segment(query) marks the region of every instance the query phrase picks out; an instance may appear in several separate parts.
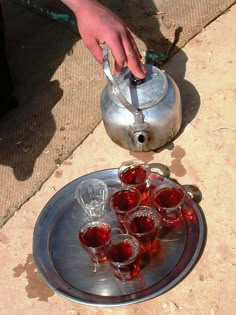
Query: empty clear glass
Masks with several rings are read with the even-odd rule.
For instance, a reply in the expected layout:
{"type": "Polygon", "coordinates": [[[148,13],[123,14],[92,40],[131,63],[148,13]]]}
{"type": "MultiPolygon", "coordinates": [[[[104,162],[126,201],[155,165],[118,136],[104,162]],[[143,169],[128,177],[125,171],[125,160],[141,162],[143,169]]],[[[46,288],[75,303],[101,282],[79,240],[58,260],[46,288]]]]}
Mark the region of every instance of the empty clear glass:
{"type": "Polygon", "coordinates": [[[90,219],[95,220],[99,219],[104,218],[105,214],[105,207],[107,203],[108,197],[108,188],[106,184],[106,183],[101,180],[95,179],[88,179],[86,180],[81,182],[77,187],[75,192],[75,196],[78,202],[85,212],[90,219]]]}

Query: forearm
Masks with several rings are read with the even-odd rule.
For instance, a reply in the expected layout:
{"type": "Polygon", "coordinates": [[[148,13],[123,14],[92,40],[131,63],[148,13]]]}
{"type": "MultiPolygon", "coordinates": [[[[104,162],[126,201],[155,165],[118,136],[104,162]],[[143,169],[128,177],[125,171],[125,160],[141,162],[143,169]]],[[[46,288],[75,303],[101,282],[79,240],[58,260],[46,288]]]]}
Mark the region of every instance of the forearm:
{"type": "Polygon", "coordinates": [[[64,4],[68,6],[73,12],[79,12],[81,10],[90,10],[93,6],[94,5],[99,5],[99,3],[95,0],[61,0],[64,4]]]}

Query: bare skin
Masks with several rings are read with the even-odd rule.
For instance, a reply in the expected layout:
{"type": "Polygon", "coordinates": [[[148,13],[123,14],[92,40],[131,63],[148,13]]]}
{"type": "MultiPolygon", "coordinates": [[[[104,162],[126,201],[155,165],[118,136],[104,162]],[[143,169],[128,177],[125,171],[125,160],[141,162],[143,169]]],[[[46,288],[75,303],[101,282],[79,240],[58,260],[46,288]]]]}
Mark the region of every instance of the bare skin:
{"type": "Polygon", "coordinates": [[[79,31],[85,45],[90,51],[98,63],[102,63],[103,60],[101,44],[106,43],[110,48],[115,61],[115,74],[119,75],[126,63],[130,70],[137,78],[144,78],[146,70],[141,61],[141,56],[137,46],[130,32],[122,20],[118,17],[115,14],[95,0],[60,0],[64,3],[73,11],[76,17],[79,31]]]}

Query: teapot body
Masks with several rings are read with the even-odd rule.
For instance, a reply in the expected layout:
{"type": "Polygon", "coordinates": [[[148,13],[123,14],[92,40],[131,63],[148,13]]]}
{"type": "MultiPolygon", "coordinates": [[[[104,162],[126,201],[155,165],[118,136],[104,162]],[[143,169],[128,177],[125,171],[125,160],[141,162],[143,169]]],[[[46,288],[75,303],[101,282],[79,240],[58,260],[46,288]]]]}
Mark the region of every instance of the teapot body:
{"type": "Polygon", "coordinates": [[[172,140],[176,135],[180,129],[182,122],[182,110],[180,92],[175,82],[171,77],[155,67],[149,65],[145,65],[147,69],[147,75],[146,82],[136,86],[130,81],[131,74],[126,67],[120,77],[116,78],[116,82],[119,88],[118,93],[110,82],[106,85],[101,95],[100,104],[103,122],[107,133],[112,140],[118,145],[128,150],[135,151],[151,151],[163,146],[172,140]],[[134,108],[136,113],[132,112],[125,106],[119,96],[119,91],[134,108]],[[136,114],[140,117],[137,121],[136,114]]]}

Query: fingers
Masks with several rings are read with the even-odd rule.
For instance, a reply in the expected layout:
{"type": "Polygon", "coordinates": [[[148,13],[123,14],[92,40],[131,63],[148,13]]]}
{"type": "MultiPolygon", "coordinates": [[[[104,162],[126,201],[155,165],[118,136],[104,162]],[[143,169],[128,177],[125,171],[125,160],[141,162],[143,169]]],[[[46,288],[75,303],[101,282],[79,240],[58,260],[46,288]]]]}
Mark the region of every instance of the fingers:
{"type": "Polygon", "coordinates": [[[102,49],[99,43],[95,40],[90,40],[92,41],[84,41],[84,43],[94,57],[97,62],[101,64],[103,63],[103,56],[102,49]]]}
{"type": "Polygon", "coordinates": [[[120,74],[125,64],[126,63],[132,73],[137,77],[141,79],[141,78],[145,78],[146,70],[144,66],[141,62],[141,56],[138,48],[132,36],[128,30],[126,30],[125,33],[121,35],[117,41],[116,39],[115,45],[109,44],[111,45],[109,45],[112,51],[113,55],[115,59],[115,74],[118,75],[120,74]]]}
{"type": "Polygon", "coordinates": [[[127,41],[125,38],[123,42],[124,48],[126,55],[126,61],[129,68],[134,75],[139,78],[144,78],[145,76],[146,70],[142,63],[141,62],[141,56],[139,52],[138,48],[131,34],[128,31],[127,41]]]}
{"type": "Polygon", "coordinates": [[[121,72],[125,64],[126,63],[130,70],[136,77],[140,78],[144,78],[145,76],[146,70],[144,66],[141,62],[141,56],[137,46],[133,38],[129,32],[127,31],[125,35],[116,39],[115,44],[114,43],[114,42],[108,44],[112,51],[113,56],[115,60],[115,75],[119,75],[121,72]]]}
{"type": "Polygon", "coordinates": [[[116,45],[113,45],[108,43],[108,46],[111,48],[112,54],[115,60],[115,75],[118,76],[122,71],[126,62],[126,54],[121,40],[120,37],[116,40],[116,45]]]}
{"type": "MultiPolygon", "coordinates": [[[[126,60],[125,53],[122,42],[118,37],[114,42],[116,43],[114,46],[113,41],[109,42],[109,40],[107,43],[112,52],[115,62],[115,75],[119,75],[124,67],[126,60]]],[[[103,63],[103,56],[102,49],[100,45],[99,41],[94,40],[86,41],[84,39],[84,43],[86,46],[90,51],[94,57],[97,62],[101,64],[103,63]]]]}
{"type": "MultiPolygon", "coordinates": [[[[144,66],[141,62],[141,56],[137,46],[132,36],[129,31],[125,31],[125,33],[119,35],[111,38],[107,39],[107,44],[111,50],[113,56],[115,60],[115,75],[119,76],[126,63],[130,70],[136,77],[141,78],[145,77],[146,70],[144,66]]],[[[86,46],[90,51],[94,57],[97,62],[101,64],[103,63],[103,56],[102,49],[100,45],[101,44],[99,40],[89,38],[91,39],[89,41],[83,40],[86,46]]]]}
{"type": "Polygon", "coordinates": [[[128,43],[128,45],[131,45],[132,48],[135,53],[138,60],[141,60],[142,57],[140,53],[136,43],[133,37],[130,33],[131,32],[127,31],[128,43]],[[130,44],[129,43],[130,41],[130,44]]]}

